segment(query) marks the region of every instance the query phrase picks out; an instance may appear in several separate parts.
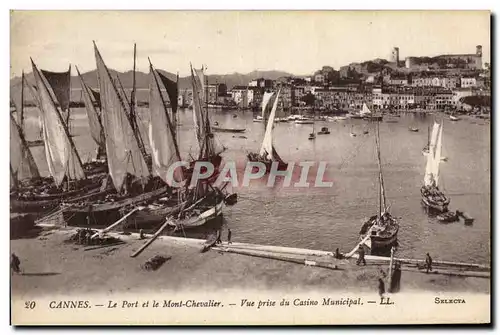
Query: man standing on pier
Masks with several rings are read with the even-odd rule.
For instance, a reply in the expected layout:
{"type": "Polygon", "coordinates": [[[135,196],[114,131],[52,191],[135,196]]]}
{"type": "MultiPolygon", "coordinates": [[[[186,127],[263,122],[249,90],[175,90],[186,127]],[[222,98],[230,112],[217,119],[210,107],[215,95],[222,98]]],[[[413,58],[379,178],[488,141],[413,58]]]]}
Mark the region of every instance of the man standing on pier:
{"type": "Polygon", "coordinates": [[[20,261],[16,254],[15,253],[12,253],[11,256],[11,263],[10,261],[11,268],[15,273],[19,274],[20,272],[20,261]]]}
{"type": "Polygon", "coordinates": [[[360,265],[362,261],[364,266],[365,265],[366,265],[365,255],[365,251],[361,244],[358,249],[358,259],[356,263],[358,265],[360,265]]]}
{"type": "Polygon", "coordinates": [[[430,255],[428,254],[430,253],[426,253],[426,257],[425,262],[426,262],[427,274],[430,271],[432,271],[432,259],[430,255]]]}

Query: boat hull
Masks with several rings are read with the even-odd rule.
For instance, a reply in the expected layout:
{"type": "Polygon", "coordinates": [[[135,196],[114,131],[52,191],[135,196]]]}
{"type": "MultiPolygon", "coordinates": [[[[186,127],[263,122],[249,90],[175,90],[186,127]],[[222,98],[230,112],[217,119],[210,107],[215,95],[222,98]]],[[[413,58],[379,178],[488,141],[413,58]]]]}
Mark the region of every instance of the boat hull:
{"type": "MultiPolygon", "coordinates": [[[[258,162],[263,163],[266,167],[266,173],[270,172],[274,161],[266,159],[255,153],[251,153],[247,155],[248,160],[252,162],[258,162]]],[[[277,160],[278,164],[278,169],[279,171],[283,171],[287,169],[288,165],[289,164],[281,160],[277,160]]]]}
{"type": "Polygon", "coordinates": [[[431,201],[426,197],[422,197],[422,203],[425,207],[426,209],[432,213],[436,214],[440,213],[444,213],[448,211],[448,204],[438,204],[431,201]]]}
{"type": "Polygon", "coordinates": [[[437,216],[437,220],[438,220],[441,222],[448,223],[455,222],[459,220],[458,214],[456,213],[447,212],[437,216]]]}
{"type": "Polygon", "coordinates": [[[438,213],[438,214],[447,212],[448,210],[448,206],[450,202],[450,199],[445,196],[444,195],[441,191],[437,190],[434,192],[437,192],[435,196],[439,196],[443,199],[439,201],[432,199],[432,195],[430,195],[426,194],[426,189],[427,188],[423,187],[421,189],[422,203],[427,210],[433,214],[438,213]]]}
{"type": "Polygon", "coordinates": [[[212,125],[212,129],[214,132],[218,132],[235,133],[240,133],[245,132],[246,129],[244,128],[233,128],[235,129],[229,128],[224,128],[213,126],[212,125]]]}
{"type": "Polygon", "coordinates": [[[179,229],[187,229],[199,227],[215,219],[216,219],[222,215],[222,210],[224,205],[224,201],[222,200],[215,205],[199,214],[186,219],[175,221],[169,221],[169,226],[179,229]]]}

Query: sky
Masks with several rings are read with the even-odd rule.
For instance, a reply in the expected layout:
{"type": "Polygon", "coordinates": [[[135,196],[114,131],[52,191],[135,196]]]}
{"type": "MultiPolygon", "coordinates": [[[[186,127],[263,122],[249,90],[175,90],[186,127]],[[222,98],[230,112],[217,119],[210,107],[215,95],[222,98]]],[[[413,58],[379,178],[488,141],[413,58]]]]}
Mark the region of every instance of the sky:
{"type": "Polygon", "coordinates": [[[399,47],[401,60],[408,56],[429,56],[454,53],[475,53],[476,45],[483,45],[483,62],[490,62],[490,13],[485,11],[251,11],[24,11],[11,11],[11,78],[20,75],[22,70],[31,72],[30,56],[40,68],[55,71],[66,71],[69,64],[76,65],[82,73],[96,68],[92,42],[94,39],[107,66],[120,71],[131,70],[133,65],[133,42],[137,43],[137,70],[148,72],[148,56],[154,66],[183,76],[189,74],[189,63],[196,67],[206,64],[208,74],[248,73],[254,70],[280,70],[299,75],[307,75],[327,64],[337,69],[352,62],[381,58],[390,59],[393,46],[399,47]]]}

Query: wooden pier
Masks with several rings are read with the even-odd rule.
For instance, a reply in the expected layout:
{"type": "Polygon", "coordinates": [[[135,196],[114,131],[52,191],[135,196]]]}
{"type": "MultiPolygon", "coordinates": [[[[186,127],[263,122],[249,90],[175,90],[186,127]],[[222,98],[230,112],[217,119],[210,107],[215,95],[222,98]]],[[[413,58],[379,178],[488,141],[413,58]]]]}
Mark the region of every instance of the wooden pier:
{"type": "MultiPolygon", "coordinates": [[[[327,251],[298,248],[234,242],[230,244],[226,242],[213,246],[212,250],[219,252],[238,254],[253,257],[265,258],[308,266],[318,267],[333,270],[347,270],[356,267],[350,259],[358,259],[357,248],[366,241],[361,241],[349,253],[341,254],[341,258],[334,258],[334,251],[327,251]]],[[[429,275],[438,275],[472,277],[490,278],[491,266],[481,264],[456,262],[440,260],[433,260],[432,266],[433,270],[428,272],[429,275]]],[[[206,240],[189,238],[160,235],[163,227],[154,234],[143,234],[148,241],[130,257],[135,257],[154,241],[165,242],[171,241],[199,248],[205,245],[206,240]]],[[[408,272],[414,272],[427,273],[425,266],[425,259],[398,258],[393,256],[392,262],[398,262],[402,265],[401,270],[408,272]]],[[[391,257],[364,255],[368,266],[388,266],[391,262],[391,257]]],[[[108,231],[106,234],[125,241],[139,238],[139,233],[132,233],[128,235],[123,235],[117,232],[108,231]]],[[[44,227],[61,227],[54,224],[47,224],[39,223],[38,225],[44,227]]],[[[64,228],[64,230],[74,230],[81,229],[80,227],[64,228]]]]}

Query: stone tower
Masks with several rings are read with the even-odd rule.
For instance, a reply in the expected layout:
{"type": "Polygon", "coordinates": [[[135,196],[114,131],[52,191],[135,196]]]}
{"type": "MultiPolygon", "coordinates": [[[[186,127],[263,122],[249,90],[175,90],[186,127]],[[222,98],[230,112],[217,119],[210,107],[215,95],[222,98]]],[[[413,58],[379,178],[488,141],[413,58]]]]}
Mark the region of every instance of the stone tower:
{"type": "Polygon", "coordinates": [[[400,66],[399,65],[399,49],[398,47],[394,47],[392,51],[392,62],[396,63],[396,67],[400,66]]]}

